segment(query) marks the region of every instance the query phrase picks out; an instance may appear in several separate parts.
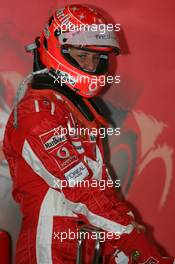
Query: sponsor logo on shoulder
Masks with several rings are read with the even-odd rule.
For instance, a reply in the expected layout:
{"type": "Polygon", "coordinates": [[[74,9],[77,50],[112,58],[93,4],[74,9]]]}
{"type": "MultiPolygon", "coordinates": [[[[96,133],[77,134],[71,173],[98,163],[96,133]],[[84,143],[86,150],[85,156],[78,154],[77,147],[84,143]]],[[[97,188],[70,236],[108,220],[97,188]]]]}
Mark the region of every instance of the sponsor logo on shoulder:
{"type": "Polygon", "coordinates": [[[65,141],[66,141],[66,139],[65,135],[61,134],[61,129],[64,127],[60,126],[58,127],[53,129],[45,133],[44,133],[39,136],[41,140],[43,145],[44,145],[45,150],[49,150],[55,147],[61,143],[65,141]],[[59,133],[60,130],[60,135],[59,133]]]}

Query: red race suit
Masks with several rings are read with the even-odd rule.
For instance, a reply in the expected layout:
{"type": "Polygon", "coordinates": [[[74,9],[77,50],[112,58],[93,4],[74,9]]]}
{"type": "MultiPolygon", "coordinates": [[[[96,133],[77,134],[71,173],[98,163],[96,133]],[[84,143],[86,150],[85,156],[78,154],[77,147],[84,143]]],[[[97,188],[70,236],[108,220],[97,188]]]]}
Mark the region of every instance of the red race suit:
{"type": "MultiPolygon", "coordinates": [[[[163,259],[154,246],[147,241],[144,232],[138,232],[132,224],[134,217],[126,205],[117,198],[115,184],[111,179],[106,168],[101,137],[93,132],[106,123],[102,116],[97,112],[88,99],[82,98],[83,103],[93,117],[90,121],[76,106],[73,102],[64,95],[51,89],[35,90],[29,87],[25,95],[18,105],[17,111],[18,115],[18,128],[14,127],[14,113],[12,112],[7,123],[4,140],[4,152],[9,165],[10,171],[13,181],[13,197],[20,205],[23,216],[23,221],[16,248],[16,264],[23,264],[75,264],[79,222],[100,228],[105,234],[105,254],[111,254],[111,258],[107,263],[142,263],[153,264],[159,263],[173,264],[173,258],[163,259]],[[88,132],[84,131],[79,128],[88,128],[88,132]]],[[[91,263],[88,257],[83,259],[86,264],[91,263]]]]}

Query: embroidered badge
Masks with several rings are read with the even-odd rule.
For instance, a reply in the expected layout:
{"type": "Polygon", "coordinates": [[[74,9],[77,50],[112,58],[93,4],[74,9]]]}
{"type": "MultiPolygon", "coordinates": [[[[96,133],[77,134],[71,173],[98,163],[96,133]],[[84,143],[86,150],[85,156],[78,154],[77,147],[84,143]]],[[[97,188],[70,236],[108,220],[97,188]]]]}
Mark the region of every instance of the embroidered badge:
{"type": "Polygon", "coordinates": [[[77,183],[81,181],[86,177],[90,174],[89,173],[86,167],[83,163],[84,162],[80,162],[64,174],[66,178],[69,183],[69,186],[73,186],[77,183]]]}
{"type": "Polygon", "coordinates": [[[76,151],[72,145],[68,142],[64,142],[61,146],[58,146],[52,150],[50,152],[51,157],[54,159],[59,168],[59,169],[64,170],[69,166],[75,162],[78,161],[78,153],[77,155],[76,151]]]}
{"type": "Polygon", "coordinates": [[[62,159],[65,159],[69,157],[70,155],[70,154],[67,148],[65,147],[60,148],[57,152],[57,156],[62,159]]]}
{"type": "Polygon", "coordinates": [[[64,127],[60,126],[56,128],[55,128],[44,133],[39,136],[41,141],[44,146],[45,150],[49,150],[52,149],[61,143],[65,141],[66,141],[66,137],[65,136],[62,132],[63,128],[64,127]]]}

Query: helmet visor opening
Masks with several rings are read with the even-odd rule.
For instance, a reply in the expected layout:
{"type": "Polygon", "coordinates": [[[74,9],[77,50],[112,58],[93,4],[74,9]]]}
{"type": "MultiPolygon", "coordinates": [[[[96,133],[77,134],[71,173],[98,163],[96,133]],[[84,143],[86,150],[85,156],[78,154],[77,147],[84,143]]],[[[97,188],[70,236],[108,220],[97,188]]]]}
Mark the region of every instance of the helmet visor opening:
{"type": "MultiPolygon", "coordinates": [[[[109,61],[109,57],[108,53],[104,52],[104,53],[98,51],[99,55],[99,62],[96,68],[94,68],[96,69],[91,71],[84,68],[79,64],[77,60],[70,55],[70,46],[65,45],[61,47],[61,51],[64,58],[73,66],[78,69],[79,69],[84,72],[94,75],[99,75],[106,74],[108,70],[109,61]]],[[[97,51],[96,50],[92,50],[88,48],[84,47],[82,48],[78,48],[73,46],[73,48],[77,49],[78,50],[83,50],[97,53],[97,51]]]]}

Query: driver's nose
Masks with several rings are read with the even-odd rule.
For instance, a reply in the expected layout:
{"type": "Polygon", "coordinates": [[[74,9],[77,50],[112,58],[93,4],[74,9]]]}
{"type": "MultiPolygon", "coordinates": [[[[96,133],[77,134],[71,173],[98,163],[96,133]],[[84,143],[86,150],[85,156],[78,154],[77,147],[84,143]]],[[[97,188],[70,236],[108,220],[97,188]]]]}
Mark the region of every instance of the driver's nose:
{"type": "Polygon", "coordinates": [[[96,70],[97,64],[94,60],[93,57],[89,56],[88,55],[84,64],[84,70],[91,71],[89,72],[94,72],[96,70]]]}

